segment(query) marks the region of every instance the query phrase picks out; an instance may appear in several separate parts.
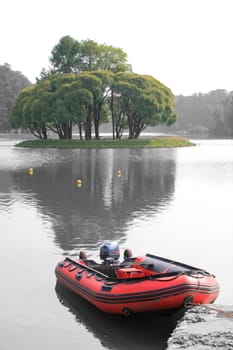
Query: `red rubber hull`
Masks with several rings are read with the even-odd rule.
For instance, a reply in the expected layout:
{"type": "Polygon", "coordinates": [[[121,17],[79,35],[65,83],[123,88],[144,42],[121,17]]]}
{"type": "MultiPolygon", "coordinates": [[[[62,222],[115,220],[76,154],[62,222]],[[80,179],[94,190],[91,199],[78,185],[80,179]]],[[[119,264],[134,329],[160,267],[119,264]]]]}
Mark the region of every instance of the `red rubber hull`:
{"type": "Polygon", "coordinates": [[[219,292],[219,286],[214,276],[208,274],[204,275],[198,272],[195,274],[184,274],[154,278],[153,276],[141,278],[116,279],[106,278],[101,274],[95,273],[94,269],[85,268],[83,261],[73,261],[71,259],[59,263],[55,270],[57,280],[63,285],[88,301],[104,312],[118,314],[126,314],[130,312],[136,313],[141,312],[182,308],[188,299],[193,304],[206,304],[213,303],[218,296],[219,292]]]}

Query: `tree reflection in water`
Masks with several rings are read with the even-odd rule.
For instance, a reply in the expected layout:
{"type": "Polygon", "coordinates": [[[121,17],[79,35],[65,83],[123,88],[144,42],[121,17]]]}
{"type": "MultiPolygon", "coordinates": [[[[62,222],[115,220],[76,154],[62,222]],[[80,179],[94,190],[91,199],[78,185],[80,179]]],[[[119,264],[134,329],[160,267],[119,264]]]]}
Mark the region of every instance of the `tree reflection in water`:
{"type": "Polygon", "coordinates": [[[66,150],[66,154],[59,150],[56,157],[51,158],[51,160],[34,167],[34,175],[29,177],[24,168],[12,173],[13,182],[17,185],[17,191],[31,193],[37,206],[44,215],[50,217],[55,235],[55,241],[67,254],[80,247],[87,246],[89,250],[93,249],[102,241],[108,239],[112,240],[124,238],[127,228],[134,219],[142,217],[147,218],[164,208],[172,198],[174,191],[176,165],[175,160],[175,150],[162,150],[150,149],[132,150],[128,149],[120,150],[93,150],[66,150]],[[77,179],[82,180],[82,185],[77,188],[77,179]],[[117,176],[120,169],[122,176],[117,176]]]}

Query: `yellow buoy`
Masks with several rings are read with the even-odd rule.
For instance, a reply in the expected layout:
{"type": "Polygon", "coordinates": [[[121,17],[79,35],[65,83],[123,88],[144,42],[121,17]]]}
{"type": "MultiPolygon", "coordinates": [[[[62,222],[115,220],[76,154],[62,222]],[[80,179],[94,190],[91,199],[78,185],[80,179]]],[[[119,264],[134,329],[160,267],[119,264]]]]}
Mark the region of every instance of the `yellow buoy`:
{"type": "Polygon", "coordinates": [[[30,174],[28,175],[33,175],[33,168],[29,168],[28,173],[30,174]]]}
{"type": "Polygon", "coordinates": [[[117,176],[120,177],[121,175],[121,170],[118,170],[117,172],[117,176]]]}
{"type": "Polygon", "coordinates": [[[81,187],[82,185],[82,180],[80,179],[79,178],[76,182],[77,187],[81,187]]]}

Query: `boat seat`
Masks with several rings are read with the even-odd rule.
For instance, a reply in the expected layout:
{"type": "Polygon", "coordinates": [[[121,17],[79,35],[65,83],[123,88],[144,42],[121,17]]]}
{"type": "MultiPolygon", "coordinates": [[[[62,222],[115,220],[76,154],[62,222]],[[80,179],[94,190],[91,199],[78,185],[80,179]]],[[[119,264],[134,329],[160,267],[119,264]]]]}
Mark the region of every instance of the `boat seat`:
{"type": "Polygon", "coordinates": [[[91,268],[104,274],[112,278],[117,278],[116,271],[115,272],[115,267],[110,265],[103,264],[99,264],[95,262],[89,262],[87,265],[91,267],[91,268]]]}

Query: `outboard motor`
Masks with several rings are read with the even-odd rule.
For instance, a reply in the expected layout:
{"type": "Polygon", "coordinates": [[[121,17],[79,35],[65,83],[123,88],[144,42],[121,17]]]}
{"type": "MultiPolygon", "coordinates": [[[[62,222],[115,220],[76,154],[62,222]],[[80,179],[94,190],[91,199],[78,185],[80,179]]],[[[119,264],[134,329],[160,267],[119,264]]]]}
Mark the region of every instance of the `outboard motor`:
{"type": "Polygon", "coordinates": [[[114,241],[107,241],[103,243],[100,248],[100,259],[104,261],[104,263],[109,263],[109,264],[118,262],[120,256],[120,252],[118,243],[114,241]]]}

